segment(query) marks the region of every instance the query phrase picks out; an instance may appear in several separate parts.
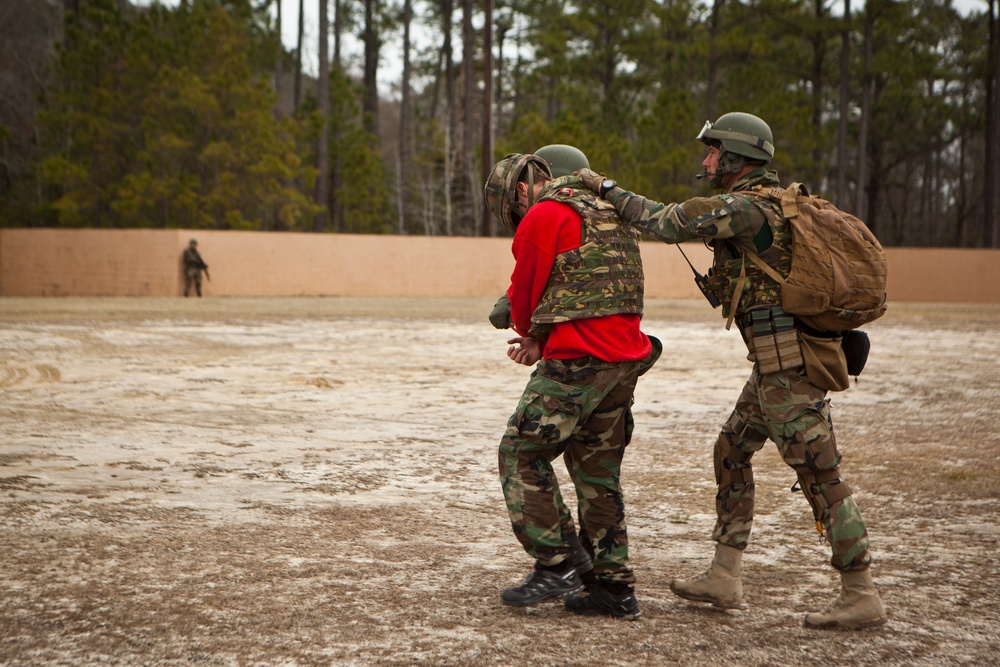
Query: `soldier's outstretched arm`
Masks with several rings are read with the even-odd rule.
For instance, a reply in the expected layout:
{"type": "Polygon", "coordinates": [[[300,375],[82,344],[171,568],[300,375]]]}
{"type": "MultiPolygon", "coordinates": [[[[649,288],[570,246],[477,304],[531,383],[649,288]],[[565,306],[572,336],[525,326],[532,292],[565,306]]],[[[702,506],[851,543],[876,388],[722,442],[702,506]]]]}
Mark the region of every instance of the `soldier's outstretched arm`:
{"type": "MultiPolygon", "coordinates": [[[[619,214],[626,223],[666,243],[677,243],[688,240],[694,236],[680,204],[656,202],[616,186],[603,193],[604,198],[615,206],[619,214]]],[[[599,196],[603,195],[601,189],[606,177],[588,169],[583,169],[575,172],[589,189],[599,196]]]]}

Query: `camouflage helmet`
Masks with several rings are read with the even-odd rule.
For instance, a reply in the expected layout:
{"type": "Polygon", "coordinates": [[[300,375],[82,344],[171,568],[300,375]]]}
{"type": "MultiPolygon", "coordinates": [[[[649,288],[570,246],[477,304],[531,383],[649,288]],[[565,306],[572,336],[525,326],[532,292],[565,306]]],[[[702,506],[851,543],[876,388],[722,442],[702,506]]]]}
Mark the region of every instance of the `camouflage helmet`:
{"type": "Polygon", "coordinates": [[[718,142],[723,151],[765,163],[769,162],[774,155],[773,136],[768,124],[758,117],[748,113],[732,112],[722,116],[714,123],[708,120],[696,139],[710,145],[718,142]]]}
{"type": "Polygon", "coordinates": [[[580,169],[590,168],[589,160],[583,152],[574,146],[562,144],[551,144],[536,150],[534,154],[547,162],[550,168],[552,177],[556,178],[568,175],[580,169]]]}
{"type": "Polygon", "coordinates": [[[495,165],[484,187],[487,205],[495,219],[511,231],[515,231],[524,213],[515,211],[517,204],[516,185],[523,172],[527,169],[529,197],[528,209],[533,204],[535,175],[539,173],[547,180],[552,177],[548,164],[536,155],[511,153],[507,155],[495,165]]]}

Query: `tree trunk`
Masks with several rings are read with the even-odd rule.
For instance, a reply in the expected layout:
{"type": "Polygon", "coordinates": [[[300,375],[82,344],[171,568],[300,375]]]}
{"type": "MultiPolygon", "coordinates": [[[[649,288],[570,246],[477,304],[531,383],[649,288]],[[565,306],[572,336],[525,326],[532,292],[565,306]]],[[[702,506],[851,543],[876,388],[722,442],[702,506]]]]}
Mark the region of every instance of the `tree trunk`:
{"type": "Polygon", "coordinates": [[[297,40],[296,55],[296,62],[294,84],[293,108],[298,108],[301,100],[302,72],[302,60],[304,33],[304,0],[299,0],[299,10],[297,40]]]}
{"type": "Polygon", "coordinates": [[[985,85],[986,97],[986,125],[984,179],[984,210],[982,243],[983,247],[990,248],[997,246],[1000,227],[997,220],[1000,209],[1000,194],[998,184],[1000,180],[996,163],[998,150],[998,136],[1000,132],[1000,115],[997,102],[998,73],[1000,73],[1000,49],[994,0],[989,0],[988,18],[989,24],[989,64],[987,68],[985,85]]]}
{"type": "Polygon", "coordinates": [[[864,45],[864,62],[862,78],[861,112],[858,143],[857,202],[856,206],[857,216],[864,221],[874,233],[874,220],[869,220],[868,205],[868,185],[867,178],[868,152],[867,148],[870,118],[873,53],[874,13],[871,0],[865,4],[864,45]]]}
{"type": "Polygon", "coordinates": [[[464,184],[460,199],[464,204],[461,217],[466,220],[465,228],[470,235],[475,235],[476,220],[473,191],[474,172],[471,159],[474,129],[473,94],[475,86],[473,64],[475,56],[474,49],[474,33],[472,24],[473,4],[472,0],[462,0],[462,32],[463,48],[462,79],[462,128],[458,159],[460,182],[464,184]]]}
{"type": "Polygon", "coordinates": [[[376,23],[378,19],[378,0],[364,0],[364,24],[362,40],[364,44],[364,61],[363,84],[364,88],[363,109],[364,120],[363,124],[366,131],[373,135],[377,136],[378,128],[378,100],[377,77],[379,54],[381,44],[376,23]]]}
{"type": "Polygon", "coordinates": [[[840,66],[840,87],[838,137],[838,149],[836,187],[836,204],[847,211],[847,191],[848,111],[850,67],[851,4],[849,0],[844,0],[844,9],[840,66]]]}
{"type": "Polygon", "coordinates": [[[719,57],[717,44],[720,32],[719,26],[721,10],[726,0],[713,0],[709,41],[709,50],[707,92],[707,118],[713,122],[717,120],[716,109],[718,66],[719,57]]]}
{"type": "Polygon", "coordinates": [[[510,20],[503,16],[497,23],[497,44],[498,48],[495,79],[495,98],[496,98],[494,123],[495,132],[499,134],[504,132],[505,128],[503,121],[503,107],[504,101],[503,94],[504,52],[503,47],[506,34],[511,28],[510,20]]]}
{"type": "Polygon", "coordinates": [[[329,139],[328,134],[330,110],[329,88],[330,80],[329,66],[328,19],[328,0],[319,0],[319,66],[317,88],[317,100],[321,123],[321,127],[317,150],[317,172],[315,199],[317,204],[321,209],[316,215],[314,221],[314,231],[319,232],[325,231],[328,217],[327,209],[329,169],[328,153],[329,149],[329,139]]]}
{"type": "Polygon", "coordinates": [[[399,156],[400,172],[398,181],[399,199],[399,234],[406,234],[410,231],[408,222],[409,210],[410,134],[409,130],[410,118],[410,79],[411,73],[410,50],[410,27],[412,16],[412,0],[404,0],[402,19],[403,25],[403,67],[401,87],[401,100],[399,134],[399,156]]]}
{"type": "Polygon", "coordinates": [[[826,184],[821,182],[824,171],[822,166],[823,154],[822,146],[823,114],[823,61],[825,53],[825,32],[823,26],[825,11],[824,0],[815,0],[816,32],[813,36],[812,108],[812,121],[814,141],[810,180],[816,190],[821,192],[826,189],[826,184]]]}
{"type": "MultiPolygon", "coordinates": [[[[337,150],[333,156],[330,179],[329,206],[329,221],[334,231],[341,231],[344,227],[343,215],[341,209],[339,196],[343,183],[343,164],[341,151],[337,150]]],[[[342,0],[334,0],[333,47],[333,58],[332,62],[333,70],[339,78],[343,72],[341,57],[341,39],[343,31],[343,9],[342,0]]],[[[335,147],[339,147],[342,134],[340,121],[333,124],[331,142],[335,147]]]]}
{"type": "MultiPolygon", "coordinates": [[[[483,60],[484,86],[482,136],[482,169],[480,182],[484,184],[488,177],[493,163],[492,96],[492,39],[493,17],[493,0],[484,0],[483,60]]],[[[480,212],[482,219],[482,236],[489,237],[493,236],[493,217],[487,206],[483,196],[483,205],[480,212]]]]}
{"type": "MultiPolygon", "coordinates": [[[[280,91],[284,72],[284,49],[282,39],[282,4],[281,0],[277,0],[276,5],[276,31],[278,38],[278,50],[277,59],[275,65],[275,90],[280,91]]],[[[281,118],[283,114],[281,109],[280,94],[279,92],[274,114],[276,118],[281,118]]]]}

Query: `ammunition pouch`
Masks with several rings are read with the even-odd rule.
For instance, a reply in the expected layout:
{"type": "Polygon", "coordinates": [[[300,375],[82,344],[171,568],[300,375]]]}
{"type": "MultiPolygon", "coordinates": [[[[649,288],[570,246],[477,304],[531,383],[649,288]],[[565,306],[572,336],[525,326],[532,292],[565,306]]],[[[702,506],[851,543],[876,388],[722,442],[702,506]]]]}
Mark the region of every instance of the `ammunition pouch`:
{"type": "Polygon", "coordinates": [[[812,329],[799,321],[800,340],[808,379],[812,384],[828,391],[841,391],[849,388],[848,366],[842,346],[842,332],[824,332],[812,329]]]}
{"type": "Polygon", "coordinates": [[[815,472],[798,472],[799,484],[813,511],[815,520],[821,523],[825,511],[835,503],[852,495],[852,491],[847,483],[841,480],[839,466],[831,470],[815,472]],[[821,492],[818,487],[825,487],[821,492]]]}
{"type": "Polygon", "coordinates": [[[783,310],[780,305],[753,308],[739,319],[740,330],[747,345],[750,359],[757,363],[759,372],[764,375],[802,367],[804,361],[795,318],[783,310]]]}

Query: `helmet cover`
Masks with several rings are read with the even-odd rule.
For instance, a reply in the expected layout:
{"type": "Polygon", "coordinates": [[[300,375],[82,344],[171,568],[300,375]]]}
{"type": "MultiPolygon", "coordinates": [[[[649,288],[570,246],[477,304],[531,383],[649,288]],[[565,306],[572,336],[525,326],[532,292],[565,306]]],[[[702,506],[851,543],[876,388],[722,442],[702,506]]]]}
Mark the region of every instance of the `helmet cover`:
{"type": "Polygon", "coordinates": [[[529,169],[529,184],[534,184],[534,173],[539,173],[546,179],[552,178],[549,166],[544,160],[533,154],[522,154],[510,153],[495,165],[484,187],[487,205],[495,219],[512,232],[516,230],[524,211],[516,213],[517,202],[516,185],[525,169],[529,169]]]}

